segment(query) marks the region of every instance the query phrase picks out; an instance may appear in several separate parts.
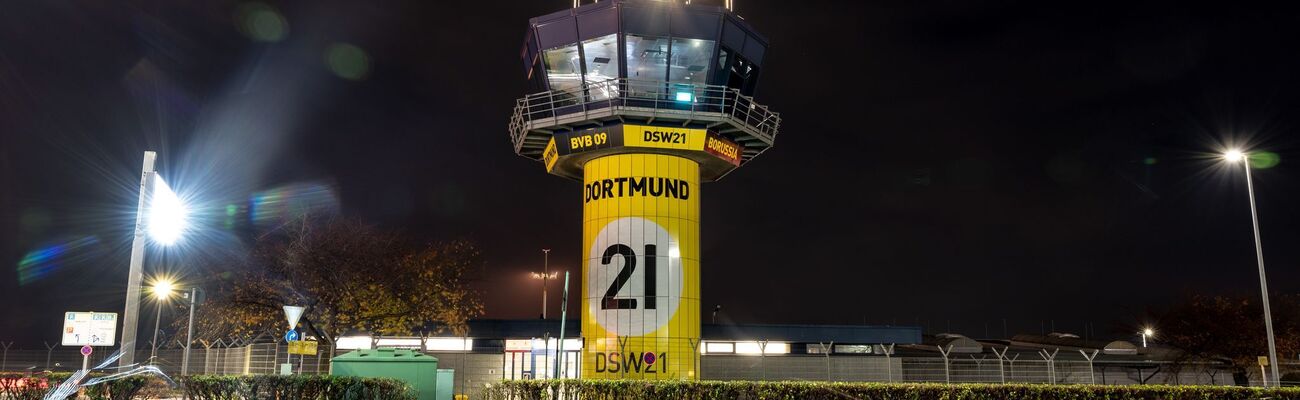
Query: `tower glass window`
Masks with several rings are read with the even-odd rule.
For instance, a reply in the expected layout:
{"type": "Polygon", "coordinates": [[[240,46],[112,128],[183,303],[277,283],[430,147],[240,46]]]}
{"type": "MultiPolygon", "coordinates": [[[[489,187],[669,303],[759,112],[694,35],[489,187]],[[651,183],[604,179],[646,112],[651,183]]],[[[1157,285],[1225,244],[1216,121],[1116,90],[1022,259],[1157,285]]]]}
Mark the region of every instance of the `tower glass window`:
{"type": "Polygon", "coordinates": [[[545,50],[544,55],[549,88],[557,93],[557,100],[572,100],[576,101],[581,93],[581,73],[578,49],[576,44],[545,50]]]}
{"type": "Polygon", "coordinates": [[[617,78],[619,70],[618,63],[618,46],[617,33],[582,42],[583,54],[586,71],[584,78],[592,100],[601,100],[618,96],[618,86],[613,80],[617,78]]]}
{"type": "Polygon", "coordinates": [[[661,83],[667,78],[667,64],[669,39],[663,38],[626,34],[626,62],[629,97],[660,98],[664,93],[665,89],[661,83]]]}
{"type": "Polygon", "coordinates": [[[672,88],[674,100],[687,103],[702,101],[701,97],[706,95],[702,87],[697,88],[695,84],[703,85],[708,83],[709,69],[713,54],[714,41],[699,39],[686,39],[674,38],[672,42],[671,57],[668,80],[672,88]]]}
{"type": "Polygon", "coordinates": [[[669,82],[675,83],[706,84],[712,53],[713,55],[714,41],[698,39],[673,39],[671,56],[672,60],[669,70],[669,82]]]}

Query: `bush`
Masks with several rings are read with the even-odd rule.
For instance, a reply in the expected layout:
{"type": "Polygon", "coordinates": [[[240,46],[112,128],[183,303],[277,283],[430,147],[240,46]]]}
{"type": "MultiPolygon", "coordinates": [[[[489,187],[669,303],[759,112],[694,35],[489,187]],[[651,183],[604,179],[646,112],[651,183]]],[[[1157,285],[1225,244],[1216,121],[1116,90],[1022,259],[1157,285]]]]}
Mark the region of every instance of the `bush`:
{"type": "MultiPolygon", "coordinates": [[[[6,373],[0,375],[0,398],[7,399],[43,399],[45,394],[54,386],[58,385],[70,377],[72,373],[44,373],[28,374],[6,373]]],[[[114,399],[129,399],[134,397],[153,381],[158,379],[148,376],[133,376],[101,383],[85,389],[86,398],[93,400],[114,399]]],[[[101,374],[92,374],[91,377],[103,375],[101,374]]]]}
{"type": "Polygon", "coordinates": [[[182,377],[182,386],[187,398],[197,400],[287,399],[398,400],[409,400],[415,398],[413,391],[403,382],[395,379],[350,377],[321,375],[261,375],[239,376],[201,376],[182,377]]]}
{"type": "Polygon", "coordinates": [[[561,399],[587,399],[618,400],[625,399],[674,400],[697,399],[704,400],[741,399],[750,400],[823,399],[936,400],[990,400],[1013,399],[1038,400],[1201,400],[1300,399],[1300,389],[1272,389],[1220,386],[1171,386],[1153,385],[1131,386],[999,384],[901,384],[822,382],[672,381],[593,380],[509,381],[492,384],[483,392],[486,400],[531,400],[552,399],[551,394],[558,390],[561,399]]]}

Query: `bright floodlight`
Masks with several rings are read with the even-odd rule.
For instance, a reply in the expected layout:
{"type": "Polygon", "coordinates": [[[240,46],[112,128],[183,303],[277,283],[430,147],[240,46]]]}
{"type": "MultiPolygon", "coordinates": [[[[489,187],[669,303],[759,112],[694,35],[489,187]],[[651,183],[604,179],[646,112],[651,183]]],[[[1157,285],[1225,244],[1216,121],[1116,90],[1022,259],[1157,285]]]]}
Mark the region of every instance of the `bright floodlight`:
{"type": "Polygon", "coordinates": [[[154,296],[159,299],[165,299],[169,297],[172,293],[174,289],[174,283],[168,280],[161,280],[155,283],[152,287],[152,291],[154,296]]]}
{"type": "Polygon", "coordinates": [[[155,179],[152,197],[149,207],[149,215],[148,228],[150,236],[156,241],[165,245],[173,244],[181,237],[186,227],[187,210],[179,198],[164,181],[160,175],[155,175],[155,179]]]}
{"type": "Polygon", "coordinates": [[[1233,149],[1225,152],[1223,156],[1226,161],[1233,162],[1237,162],[1241,160],[1245,155],[1239,150],[1233,149]]]}
{"type": "Polygon", "coordinates": [[[1154,333],[1152,329],[1148,328],[1146,328],[1143,332],[1144,335],[1149,336],[1153,336],[1154,333]]]}

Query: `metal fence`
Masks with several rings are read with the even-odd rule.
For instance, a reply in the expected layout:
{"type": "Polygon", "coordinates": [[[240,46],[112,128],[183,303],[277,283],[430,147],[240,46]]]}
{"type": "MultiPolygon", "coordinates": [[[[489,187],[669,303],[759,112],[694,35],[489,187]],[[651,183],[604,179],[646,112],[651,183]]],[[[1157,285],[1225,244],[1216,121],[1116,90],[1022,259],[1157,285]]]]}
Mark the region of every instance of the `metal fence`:
{"type": "Polygon", "coordinates": [[[732,121],[752,135],[770,143],[778,131],[781,121],[779,114],[756,102],[736,89],[720,85],[692,84],[619,78],[598,82],[584,82],[576,87],[530,94],[518,100],[509,124],[512,140],[518,149],[528,131],[535,128],[569,124],[580,121],[589,121],[622,114],[641,116],[651,119],[660,118],[681,118],[688,121],[707,119],[732,121]]]}
{"type": "MultiPolygon", "coordinates": [[[[1180,363],[1165,361],[1131,362],[1127,361],[1045,360],[1026,359],[1006,360],[990,357],[946,360],[940,357],[896,357],[788,355],[776,356],[722,355],[704,355],[702,359],[701,377],[711,380],[805,380],[859,382],[1003,383],[1036,383],[1124,385],[1149,384],[1191,385],[1235,385],[1231,371],[1217,363],[1180,363]]],[[[1300,372],[1300,363],[1284,363],[1280,364],[1284,376],[1289,372],[1300,372]]],[[[1250,385],[1261,385],[1260,371],[1247,371],[1250,385]]]]}
{"type": "MultiPolygon", "coordinates": [[[[1232,372],[1215,363],[1178,363],[1166,361],[1130,361],[1036,359],[1023,357],[1003,359],[986,355],[945,358],[939,357],[895,357],[852,355],[725,355],[707,354],[701,356],[701,378],[711,380],[748,380],[765,381],[802,380],[862,382],[1039,383],[1124,385],[1147,384],[1233,385],[1232,372]]],[[[218,375],[279,374],[281,364],[291,363],[295,373],[329,373],[330,350],[322,347],[316,356],[289,355],[285,344],[262,343],[248,345],[217,343],[198,343],[192,348],[189,373],[218,375]]],[[[484,385],[504,379],[505,356],[498,352],[427,352],[439,359],[439,368],[455,369],[455,392],[477,398],[484,385]]],[[[70,371],[81,367],[81,358],[75,347],[54,346],[43,349],[6,349],[0,361],[0,371],[70,371]]],[[[174,345],[158,350],[153,362],[169,375],[180,375],[183,347],[174,345]]],[[[1300,372],[1300,362],[1282,362],[1282,373],[1300,372]]],[[[98,351],[90,357],[92,365],[103,361],[111,351],[98,351]]],[[[1261,385],[1260,370],[1248,371],[1250,385],[1261,385]]],[[[137,353],[137,360],[150,360],[150,351],[146,349],[137,353]]],[[[350,350],[336,350],[335,356],[350,350]]]]}

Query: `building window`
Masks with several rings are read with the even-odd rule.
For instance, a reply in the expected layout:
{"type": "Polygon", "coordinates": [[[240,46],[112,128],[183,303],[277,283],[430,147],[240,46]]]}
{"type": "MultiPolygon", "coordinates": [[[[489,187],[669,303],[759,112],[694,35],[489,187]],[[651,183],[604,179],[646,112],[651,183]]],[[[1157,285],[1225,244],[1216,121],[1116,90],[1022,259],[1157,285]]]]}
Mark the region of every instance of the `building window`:
{"type": "Polygon", "coordinates": [[[858,344],[856,345],[836,345],[833,347],[835,353],[852,354],[873,354],[873,345],[864,345],[858,344]]]}
{"type": "Polygon", "coordinates": [[[662,83],[667,77],[668,46],[669,42],[667,38],[660,38],[628,34],[626,38],[626,64],[629,92],[627,97],[636,97],[657,99],[662,97],[666,91],[662,83]]]}
{"type": "Polygon", "coordinates": [[[560,100],[574,99],[576,100],[581,92],[581,72],[577,44],[546,50],[544,54],[548,84],[551,91],[556,92],[556,97],[558,102],[557,106],[567,105],[568,102],[560,100]]]}
{"type": "Polygon", "coordinates": [[[824,344],[816,343],[810,343],[806,345],[806,350],[808,354],[828,354],[829,346],[824,344]]]}
{"type": "Polygon", "coordinates": [[[719,53],[717,59],[717,68],[710,82],[711,84],[720,85],[726,85],[729,77],[730,67],[729,63],[731,60],[730,54],[732,53],[726,46],[722,46],[719,50],[719,53]]]}
{"type": "Polygon", "coordinates": [[[425,351],[470,351],[473,347],[473,339],[465,338],[427,338],[425,342],[425,351]]]}
{"type": "Polygon", "coordinates": [[[706,342],[705,344],[704,353],[709,354],[726,354],[735,353],[735,344],[728,342],[706,342]]]}
{"type": "Polygon", "coordinates": [[[616,33],[582,42],[585,68],[586,73],[583,81],[587,83],[589,94],[593,100],[601,100],[618,96],[618,86],[614,81],[618,76],[619,69],[618,64],[618,44],[616,33]]]}
{"type": "Polygon", "coordinates": [[[714,41],[698,39],[673,39],[672,43],[671,60],[669,71],[669,82],[673,83],[696,84],[706,84],[710,69],[710,65],[714,47],[714,41]]]}

